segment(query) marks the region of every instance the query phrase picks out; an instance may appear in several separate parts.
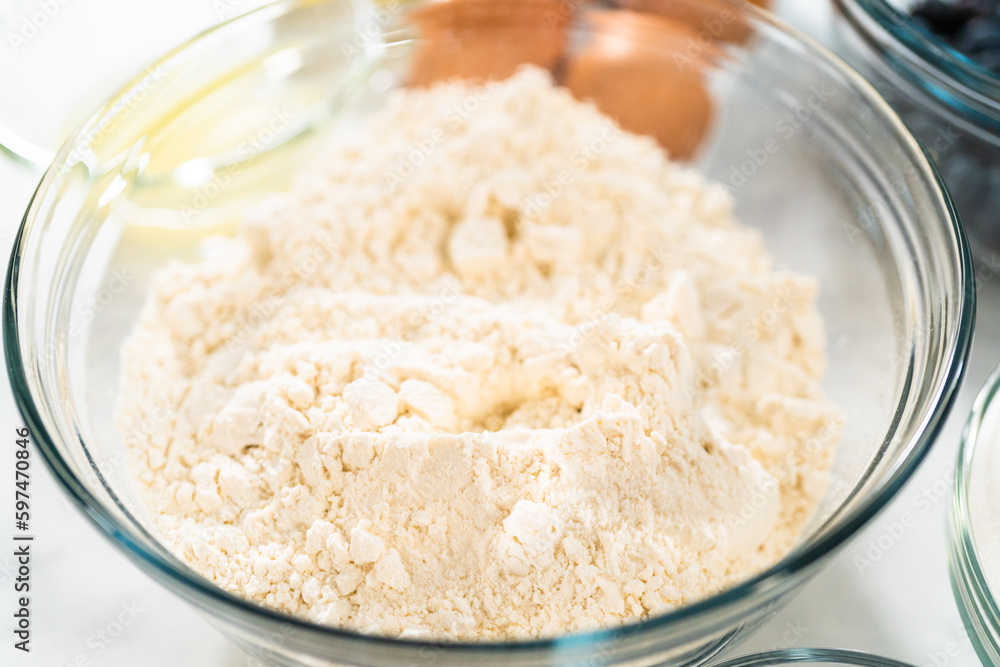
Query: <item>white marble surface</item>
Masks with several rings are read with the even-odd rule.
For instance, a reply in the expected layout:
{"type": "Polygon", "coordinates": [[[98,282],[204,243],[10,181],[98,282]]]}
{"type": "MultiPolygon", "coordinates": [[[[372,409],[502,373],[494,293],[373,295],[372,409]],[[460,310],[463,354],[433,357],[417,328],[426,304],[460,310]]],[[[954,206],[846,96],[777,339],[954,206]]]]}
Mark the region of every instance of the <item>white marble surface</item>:
{"type": "MultiPolygon", "coordinates": [[[[947,579],[945,518],[951,486],[951,473],[963,422],[976,392],[1000,358],[1000,287],[995,280],[980,286],[979,329],[965,386],[942,435],[921,470],[886,511],[831,562],[782,614],[736,652],[782,646],[823,646],[861,649],[921,665],[971,667],[979,664],[961,624],[947,579]],[[891,534],[893,545],[869,567],[859,568],[857,558],[868,558],[874,541],[891,534]],[[892,529],[907,512],[915,516],[915,524],[899,533],[892,529]]],[[[28,657],[11,650],[10,620],[13,607],[11,560],[5,547],[0,550],[0,618],[0,665],[63,667],[71,665],[132,666],[243,667],[256,664],[232,646],[193,611],[151,581],[94,530],[66,500],[36,456],[32,491],[37,539],[33,573],[34,652],[28,657]]],[[[107,35],[131,33],[129,62],[158,45],[137,38],[128,28],[148,12],[157,13],[163,29],[156,38],[165,43],[167,33],[175,40],[214,20],[225,6],[239,5],[239,0],[187,0],[170,2],[90,0],[86,22],[107,35]]],[[[40,174],[0,158],[0,255],[7,256],[17,224],[40,174]]],[[[778,9],[791,23],[824,40],[829,28],[826,0],[783,0],[778,9]]],[[[0,443],[10,443],[19,422],[6,381],[0,384],[0,443]]],[[[17,88],[0,78],[1,110],[15,90],[24,106],[52,95],[52,91],[17,88]]],[[[55,62],[73,55],[53,39],[43,57],[55,62]]],[[[75,120],[48,116],[39,134],[75,120]]],[[[11,478],[11,456],[0,456],[0,481],[11,478]]],[[[0,22],[14,14],[6,2],[30,8],[41,3],[6,0],[0,22]]],[[[0,516],[10,516],[11,500],[8,493],[0,494],[0,516]]],[[[74,0],[62,0],[66,21],[76,8],[74,0]]],[[[11,63],[8,52],[0,61],[0,77],[11,63]]]]}

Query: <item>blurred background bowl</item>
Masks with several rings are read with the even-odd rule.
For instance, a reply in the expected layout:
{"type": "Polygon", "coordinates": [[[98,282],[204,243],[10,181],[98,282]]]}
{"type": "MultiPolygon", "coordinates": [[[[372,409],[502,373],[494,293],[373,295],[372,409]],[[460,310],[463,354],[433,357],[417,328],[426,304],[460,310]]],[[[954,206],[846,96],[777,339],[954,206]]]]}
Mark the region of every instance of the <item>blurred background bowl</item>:
{"type": "Polygon", "coordinates": [[[1000,266],[1000,79],[994,72],[953,49],[912,19],[909,13],[918,2],[914,0],[834,0],[838,13],[837,29],[838,50],[846,60],[869,80],[897,111],[913,134],[923,143],[940,171],[961,215],[977,258],[994,270],[1000,266]]]}
{"type": "Polygon", "coordinates": [[[950,540],[949,567],[953,593],[966,631],[983,665],[1000,664],[1000,397],[1000,368],[989,379],[979,394],[965,428],[956,466],[949,518],[950,540]]]}
{"type": "MultiPolygon", "coordinates": [[[[634,1],[611,7],[569,2],[465,2],[371,5],[343,0],[290,0],[263,8],[203,34],[150,67],[82,125],[60,151],[33,198],[15,243],[6,286],[4,345],[16,401],[54,475],[91,520],[146,572],[194,606],[238,644],[269,663],[284,665],[496,664],[501,665],[697,663],[756,628],[771,615],[896,493],[920,462],[941,426],[962,375],[971,340],[975,299],[970,253],[951,203],[920,148],[889,108],[862,79],[817,47],[744,2],[721,0],[634,1]],[[798,546],[771,569],[700,602],[620,628],[532,642],[441,644],[387,639],[322,627],[262,608],[218,589],[184,565],[149,533],[144,510],[130,482],[121,438],[114,423],[121,346],[143,305],[152,272],[172,260],[195,260],[213,237],[234,234],[243,208],[267,193],[287,187],[292,172],[316,153],[324,138],[382,106],[389,91],[453,76],[503,76],[523,62],[546,66],[555,78],[632,129],[651,134],[676,156],[732,192],[739,219],[760,231],[778,266],[817,276],[831,359],[824,387],[845,412],[846,423],[830,489],[798,546]]],[[[455,112],[471,114],[486,101],[472,96],[455,112]]]]}

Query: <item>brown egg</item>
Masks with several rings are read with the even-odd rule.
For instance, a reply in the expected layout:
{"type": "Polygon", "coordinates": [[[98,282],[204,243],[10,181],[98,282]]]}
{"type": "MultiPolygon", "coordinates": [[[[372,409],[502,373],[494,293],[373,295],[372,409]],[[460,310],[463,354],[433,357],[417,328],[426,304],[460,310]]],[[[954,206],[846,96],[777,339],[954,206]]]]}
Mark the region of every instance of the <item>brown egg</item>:
{"type": "Polygon", "coordinates": [[[654,136],[675,159],[690,159],[698,149],[712,121],[713,104],[705,83],[704,64],[716,49],[715,44],[699,39],[699,33],[686,24],[662,16],[625,10],[591,12],[589,19],[593,22],[595,33],[590,42],[571,58],[567,66],[564,84],[580,99],[592,100],[602,112],[616,119],[627,131],[654,136]]]}
{"type": "MultiPolygon", "coordinates": [[[[618,0],[621,7],[668,17],[688,26],[704,37],[717,41],[736,43],[742,43],[750,32],[750,28],[746,21],[731,3],[720,0],[618,0]]],[[[749,3],[768,10],[771,5],[771,0],[749,0],[749,3]]]]}
{"type": "Polygon", "coordinates": [[[551,69],[557,64],[565,50],[568,26],[574,5],[568,0],[442,0],[417,7],[410,15],[421,36],[411,69],[409,83],[418,86],[453,78],[482,79],[503,79],[514,73],[520,65],[528,63],[551,69]]]}

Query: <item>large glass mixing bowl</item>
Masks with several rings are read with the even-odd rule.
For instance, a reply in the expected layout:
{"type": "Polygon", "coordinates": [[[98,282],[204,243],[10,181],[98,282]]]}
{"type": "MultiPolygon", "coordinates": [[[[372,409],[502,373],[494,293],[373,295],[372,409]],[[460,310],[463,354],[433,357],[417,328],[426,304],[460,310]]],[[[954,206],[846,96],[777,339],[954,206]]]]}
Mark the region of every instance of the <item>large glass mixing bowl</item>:
{"type": "MultiPolygon", "coordinates": [[[[195,607],[236,642],[265,661],[283,665],[420,665],[681,664],[698,662],[765,621],[899,490],[927,452],[952,402],[968,354],[974,318],[974,285],[969,251],[950,201],[920,147],[870,86],[825,51],[743,2],[716,0],[631,1],[612,6],[564,2],[467,2],[458,14],[433,17],[442,7],[402,5],[322,0],[290,0],[263,8],[203,34],[148,69],[75,132],[44,177],[28,209],[11,257],[4,313],[5,352],[18,405],[55,477],[90,519],[143,570],[195,607]],[[844,408],[846,427],[833,469],[834,482],[798,546],[767,571],[702,601],[623,627],[538,641],[463,644],[396,640],[322,627],[257,606],[219,589],[184,565],[148,531],[144,509],[133,490],[113,413],[118,386],[119,346],[138,316],[154,270],[172,260],[197,258],[208,238],[233,233],[244,205],[287,184],[291,173],[314,153],[324,137],[378,108],[392,88],[450,73],[502,72],[523,61],[546,65],[561,82],[587,62],[586,93],[629,127],[655,134],[696,169],[731,189],[741,221],[759,230],[780,266],[817,276],[829,345],[828,393],[844,408]]],[[[472,113],[481,101],[471,98],[457,113],[472,113]]]]}

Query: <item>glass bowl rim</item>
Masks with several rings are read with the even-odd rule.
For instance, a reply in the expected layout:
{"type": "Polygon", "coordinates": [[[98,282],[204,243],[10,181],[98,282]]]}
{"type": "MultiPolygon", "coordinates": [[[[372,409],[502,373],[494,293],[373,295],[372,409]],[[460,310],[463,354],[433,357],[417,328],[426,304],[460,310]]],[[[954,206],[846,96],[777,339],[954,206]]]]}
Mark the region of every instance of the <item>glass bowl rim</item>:
{"type": "MultiPolygon", "coordinates": [[[[853,7],[865,14],[890,36],[897,46],[914,55],[920,63],[930,66],[946,85],[958,84],[974,94],[979,104],[987,106],[994,116],[988,119],[995,123],[1000,121],[1000,75],[981,65],[922,29],[911,17],[884,0],[833,0],[836,6],[854,29],[866,39],[872,39],[872,34],[844,8],[853,7]]],[[[931,91],[935,98],[952,107],[960,102],[951,95],[944,95],[931,91]]],[[[973,111],[962,105],[960,109],[966,112],[973,111]]],[[[969,93],[963,93],[960,97],[966,97],[969,93]]]]}
{"type": "MultiPolygon", "coordinates": [[[[887,505],[917,469],[937,437],[956,398],[970,353],[976,306],[971,250],[952,200],[925,150],[918,144],[895,113],[868,82],[822,45],[745,0],[720,0],[750,20],[757,30],[770,30],[770,39],[791,40],[808,59],[835,71],[891,129],[897,142],[909,148],[918,174],[937,190],[952,232],[959,261],[956,267],[961,294],[960,313],[954,349],[941,362],[947,367],[927,402],[927,414],[895,467],[882,479],[881,484],[828,532],[795,548],[772,566],[720,592],[650,618],[606,629],[575,632],[542,639],[511,641],[465,642],[391,638],[322,625],[250,602],[211,583],[174,558],[166,558],[130,537],[134,529],[122,525],[71,471],[42,420],[28,386],[27,374],[19,343],[17,297],[26,232],[42,211],[41,202],[88,128],[140,81],[144,73],[121,87],[100,110],[82,122],[62,146],[32,196],[15,237],[4,286],[3,325],[4,354],[16,404],[47,465],[61,487],[105,537],[118,546],[143,570],[154,569],[161,585],[165,579],[179,585],[185,599],[203,605],[205,599],[236,608],[247,615],[309,633],[369,644],[397,647],[430,648],[469,653],[556,649],[572,645],[590,645],[648,633],[676,623],[707,616],[713,610],[757,597],[757,593],[809,570],[842,546],[887,505]]],[[[283,13],[314,0],[279,0],[217,24],[188,39],[148,66],[163,68],[190,48],[235,24],[283,13]]]]}
{"type": "Polygon", "coordinates": [[[992,657],[984,656],[986,652],[1000,653],[1000,599],[989,583],[982,566],[972,524],[969,491],[973,463],[980,446],[981,429],[990,411],[1000,411],[1000,366],[997,366],[978,394],[962,433],[953,479],[953,486],[949,522],[949,572],[956,604],[963,619],[966,630],[985,664],[992,661],[992,657]]]}
{"type": "Polygon", "coordinates": [[[860,667],[914,667],[911,664],[865,652],[845,649],[808,648],[773,650],[730,658],[712,664],[711,667],[764,667],[770,665],[813,663],[848,665],[860,667]]]}

